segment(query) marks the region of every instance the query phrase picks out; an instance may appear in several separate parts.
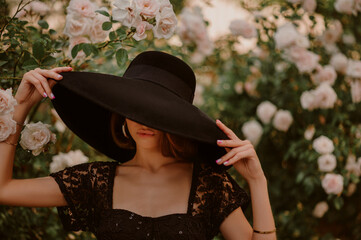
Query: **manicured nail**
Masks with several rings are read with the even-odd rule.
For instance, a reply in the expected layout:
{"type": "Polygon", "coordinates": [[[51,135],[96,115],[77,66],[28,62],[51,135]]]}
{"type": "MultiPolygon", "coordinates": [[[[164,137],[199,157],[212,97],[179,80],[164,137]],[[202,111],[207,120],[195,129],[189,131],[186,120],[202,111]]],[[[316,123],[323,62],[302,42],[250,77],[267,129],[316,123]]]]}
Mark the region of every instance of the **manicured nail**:
{"type": "Polygon", "coordinates": [[[43,96],[46,97],[47,97],[47,95],[44,91],[43,96]]]}
{"type": "Polygon", "coordinates": [[[230,162],[226,161],[222,164],[227,165],[228,165],[228,163],[230,162]]]}
{"type": "Polygon", "coordinates": [[[71,67],[67,67],[71,70],[73,70],[73,68],[71,67]]]}
{"type": "Polygon", "coordinates": [[[222,143],[224,141],[220,140],[217,140],[217,143],[222,143]]]}
{"type": "Polygon", "coordinates": [[[52,92],[51,95],[50,95],[53,100],[55,97],[52,92]]]}
{"type": "Polygon", "coordinates": [[[216,163],[219,163],[221,161],[221,157],[220,159],[216,160],[216,163]]]}
{"type": "Polygon", "coordinates": [[[62,78],[62,75],[58,75],[57,78],[60,78],[58,79],[62,78]]]}

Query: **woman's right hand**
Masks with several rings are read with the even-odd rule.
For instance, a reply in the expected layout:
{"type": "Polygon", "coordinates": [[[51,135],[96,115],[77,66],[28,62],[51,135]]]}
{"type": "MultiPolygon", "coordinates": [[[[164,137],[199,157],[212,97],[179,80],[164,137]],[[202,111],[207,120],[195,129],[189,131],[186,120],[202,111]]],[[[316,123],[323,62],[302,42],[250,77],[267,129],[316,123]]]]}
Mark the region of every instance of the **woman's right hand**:
{"type": "Polygon", "coordinates": [[[53,79],[61,80],[62,76],[57,73],[69,71],[73,69],[70,67],[57,67],[49,70],[37,68],[29,71],[24,74],[21,82],[16,93],[15,98],[19,104],[24,104],[31,108],[34,105],[39,102],[42,98],[47,97],[51,97],[52,91],[51,92],[52,87],[56,84],[56,81],[49,81],[53,79]],[[44,93],[46,93],[46,97],[44,93]]]}

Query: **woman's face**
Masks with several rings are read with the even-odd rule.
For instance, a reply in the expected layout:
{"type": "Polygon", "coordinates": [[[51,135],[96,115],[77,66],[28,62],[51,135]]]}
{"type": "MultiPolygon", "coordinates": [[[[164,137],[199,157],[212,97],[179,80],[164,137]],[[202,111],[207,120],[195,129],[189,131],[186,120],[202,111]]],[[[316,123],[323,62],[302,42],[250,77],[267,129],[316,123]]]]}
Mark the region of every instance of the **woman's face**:
{"type": "Polygon", "coordinates": [[[126,118],[126,123],[129,131],[132,137],[136,143],[137,147],[147,148],[149,149],[154,148],[158,148],[159,146],[159,142],[161,131],[151,128],[126,118]]]}

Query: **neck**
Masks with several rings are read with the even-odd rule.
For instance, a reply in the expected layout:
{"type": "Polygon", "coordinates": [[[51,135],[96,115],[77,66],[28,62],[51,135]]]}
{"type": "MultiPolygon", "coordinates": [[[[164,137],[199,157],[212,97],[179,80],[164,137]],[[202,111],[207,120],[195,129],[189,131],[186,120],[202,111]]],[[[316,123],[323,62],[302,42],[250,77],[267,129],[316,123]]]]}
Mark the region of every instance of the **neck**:
{"type": "Polygon", "coordinates": [[[134,165],[139,166],[152,172],[156,172],[157,171],[165,165],[177,162],[179,161],[172,157],[164,157],[159,149],[155,149],[137,148],[136,153],[133,158],[128,162],[130,165],[134,165]]]}

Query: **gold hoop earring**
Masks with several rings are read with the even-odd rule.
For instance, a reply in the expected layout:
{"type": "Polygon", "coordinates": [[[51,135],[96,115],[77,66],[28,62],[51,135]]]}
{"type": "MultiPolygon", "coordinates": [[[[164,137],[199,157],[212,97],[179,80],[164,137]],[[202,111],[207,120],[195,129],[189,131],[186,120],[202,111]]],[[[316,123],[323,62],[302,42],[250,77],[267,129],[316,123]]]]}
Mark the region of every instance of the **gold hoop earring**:
{"type": "Polygon", "coordinates": [[[127,138],[129,138],[126,133],[125,128],[126,121],[125,123],[124,121],[124,124],[122,126],[123,135],[127,138]]]}

